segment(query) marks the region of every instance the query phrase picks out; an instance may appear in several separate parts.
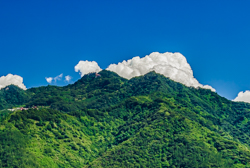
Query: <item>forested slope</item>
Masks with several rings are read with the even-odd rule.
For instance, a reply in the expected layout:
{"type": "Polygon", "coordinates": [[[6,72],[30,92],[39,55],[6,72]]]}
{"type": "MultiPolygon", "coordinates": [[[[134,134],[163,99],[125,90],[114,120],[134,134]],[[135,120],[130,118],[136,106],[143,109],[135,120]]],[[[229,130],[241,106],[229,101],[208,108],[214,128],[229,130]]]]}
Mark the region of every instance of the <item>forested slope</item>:
{"type": "Polygon", "coordinates": [[[209,90],[191,88],[175,82],[161,75],[154,72],[127,80],[112,72],[104,70],[100,72],[101,77],[96,77],[95,73],[86,75],[75,83],[64,87],[50,86],[34,88],[23,91],[13,85],[12,99],[8,99],[8,89],[1,89],[0,94],[2,109],[22,105],[26,106],[29,110],[10,112],[0,111],[1,120],[0,127],[0,167],[134,167],[250,167],[250,144],[249,135],[250,105],[246,103],[239,103],[230,101],[209,90]],[[40,109],[32,109],[36,105],[40,109]]]}
{"type": "Polygon", "coordinates": [[[0,90],[0,110],[14,107],[20,105],[22,105],[27,102],[30,98],[29,94],[25,92],[25,91],[14,85],[10,85],[0,90]]]}

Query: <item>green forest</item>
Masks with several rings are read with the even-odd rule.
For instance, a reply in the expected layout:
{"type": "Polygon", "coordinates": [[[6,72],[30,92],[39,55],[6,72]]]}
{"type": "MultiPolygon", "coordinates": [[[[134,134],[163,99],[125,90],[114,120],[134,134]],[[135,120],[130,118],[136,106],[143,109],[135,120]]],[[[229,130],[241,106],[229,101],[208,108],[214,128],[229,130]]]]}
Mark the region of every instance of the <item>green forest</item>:
{"type": "Polygon", "coordinates": [[[169,168],[239,168],[250,167],[250,104],[241,102],[234,102],[220,96],[216,93],[206,89],[187,87],[154,72],[127,80],[110,71],[104,70],[99,73],[101,77],[96,77],[95,73],[89,73],[74,83],[63,87],[53,86],[45,86],[23,90],[16,86],[11,85],[0,90],[0,167],[17,168],[58,168],[69,167],[99,168],[112,167],[123,168],[169,168]],[[7,109],[24,107],[25,111],[18,109],[11,111],[7,109]]]}

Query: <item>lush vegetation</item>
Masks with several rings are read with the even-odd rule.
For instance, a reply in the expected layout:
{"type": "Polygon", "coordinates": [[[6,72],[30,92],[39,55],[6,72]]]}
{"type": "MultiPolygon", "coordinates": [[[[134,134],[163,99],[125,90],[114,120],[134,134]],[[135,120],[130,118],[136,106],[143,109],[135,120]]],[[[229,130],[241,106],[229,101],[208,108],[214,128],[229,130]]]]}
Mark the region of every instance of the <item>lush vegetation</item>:
{"type": "Polygon", "coordinates": [[[175,82],[161,75],[151,72],[143,76],[127,80],[120,77],[115,73],[104,70],[100,72],[101,77],[96,77],[94,73],[86,75],[74,84],[63,87],[51,86],[34,88],[24,91],[14,86],[0,90],[1,109],[0,114],[0,167],[119,167],[223,167],[250,167],[250,142],[249,138],[250,104],[233,102],[226,99],[209,90],[190,88],[175,82]],[[21,105],[27,106],[28,110],[10,112],[4,109],[21,105]],[[31,108],[38,105],[39,109],[31,108]]]}
{"type": "Polygon", "coordinates": [[[30,99],[30,98],[29,94],[25,92],[25,91],[14,85],[10,85],[0,90],[0,110],[14,107],[20,105],[22,105],[30,99]]]}

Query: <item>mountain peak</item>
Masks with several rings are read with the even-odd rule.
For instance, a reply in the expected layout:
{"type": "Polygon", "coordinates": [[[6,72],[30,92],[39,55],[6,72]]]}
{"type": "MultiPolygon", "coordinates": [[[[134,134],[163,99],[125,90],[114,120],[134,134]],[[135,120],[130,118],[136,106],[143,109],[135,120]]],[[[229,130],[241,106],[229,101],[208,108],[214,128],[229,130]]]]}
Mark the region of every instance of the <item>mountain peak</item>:
{"type": "MultiPolygon", "coordinates": [[[[16,86],[9,86],[0,91],[0,109],[26,105],[29,109],[12,113],[7,110],[1,110],[8,114],[0,124],[0,147],[5,152],[11,152],[0,156],[0,160],[8,160],[4,162],[0,161],[0,167],[8,167],[1,164],[10,165],[14,163],[20,163],[20,159],[26,159],[25,155],[34,156],[36,165],[42,163],[47,167],[59,167],[134,167],[139,163],[144,167],[193,167],[194,163],[203,167],[224,167],[229,167],[234,164],[241,164],[242,167],[250,162],[249,155],[250,135],[248,122],[250,118],[249,112],[250,104],[232,102],[221,97],[212,91],[205,89],[195,89],[174,81],[153,71],[141,76],[135,77],[129,80],[123,78],[111,71],[104,70],[97,73],[90,73],[84,76],[75,83],[64,87],[50,86],[35,88],[24,91],[16,86]],[[43,162],[39,156],[51,161],[49,163],[43,162]],[[9,130],[6,123],[15,129],[9,130]],[[131,151],[132,155],[127,155],[127,151],[131,151]],[[31,155],[37,152],[42,152],[37,155],[31,155]],[[23,145],[21,149],[15,146],[23,145]],[[6,140],[10,145],[5,144],[6,140]],[[16,156],[10,159],[9,156],[16,156]],[[30,107],[39,107],[34,109],[30,107]]],[[[17,167],[30,167],[26,165],[17,167]]],[[[24,164],[29,164],[23,161],[24,164]]]]}

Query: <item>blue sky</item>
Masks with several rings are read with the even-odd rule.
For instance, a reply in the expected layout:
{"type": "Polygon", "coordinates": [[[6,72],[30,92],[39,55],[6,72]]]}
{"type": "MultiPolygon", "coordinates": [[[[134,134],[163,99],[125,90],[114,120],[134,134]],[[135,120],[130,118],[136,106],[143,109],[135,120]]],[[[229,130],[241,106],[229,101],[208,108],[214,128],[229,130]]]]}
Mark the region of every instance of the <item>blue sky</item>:
{"type": "MultiPolygon", "coordinates": [[[[250,14],[249,10],[250,2],[246,0],[236,1],[222,1],[217,0],[203,1],[186,1],[182,0],[150,1],[145,0],[129,1],[116,0],[99,1],[95,0],[89,1],[66,1],[62,0],[52,1],[45,0],[41,1],[20,1],[14,0],[12,1],[0,1],[0,55],[1,59],[0,76],[10,73],[22,76],[24,80],[24,84],[29,88],[48,84],[44,77],[54,77],[62,73],[73,77],[72,82],[79,79],[80,75],[74,71],[74,66],[81,60],[96,61],[102,69],[107,68],[109,64],[116,63],[138,56],[142,57],[156,51],[161,52],[180,52],[186,57],[194,72],[194,76],[200,83],[210,85],[216,89],[219,94],[230,99],[235,98],[239,91],[250,90],[250,80],[248,76],[249,71],[250,53],[249,49],[250,43],[250,14]]],[[[67,85],[63,80],[58,81],[57,85],[67,85]]]]}

